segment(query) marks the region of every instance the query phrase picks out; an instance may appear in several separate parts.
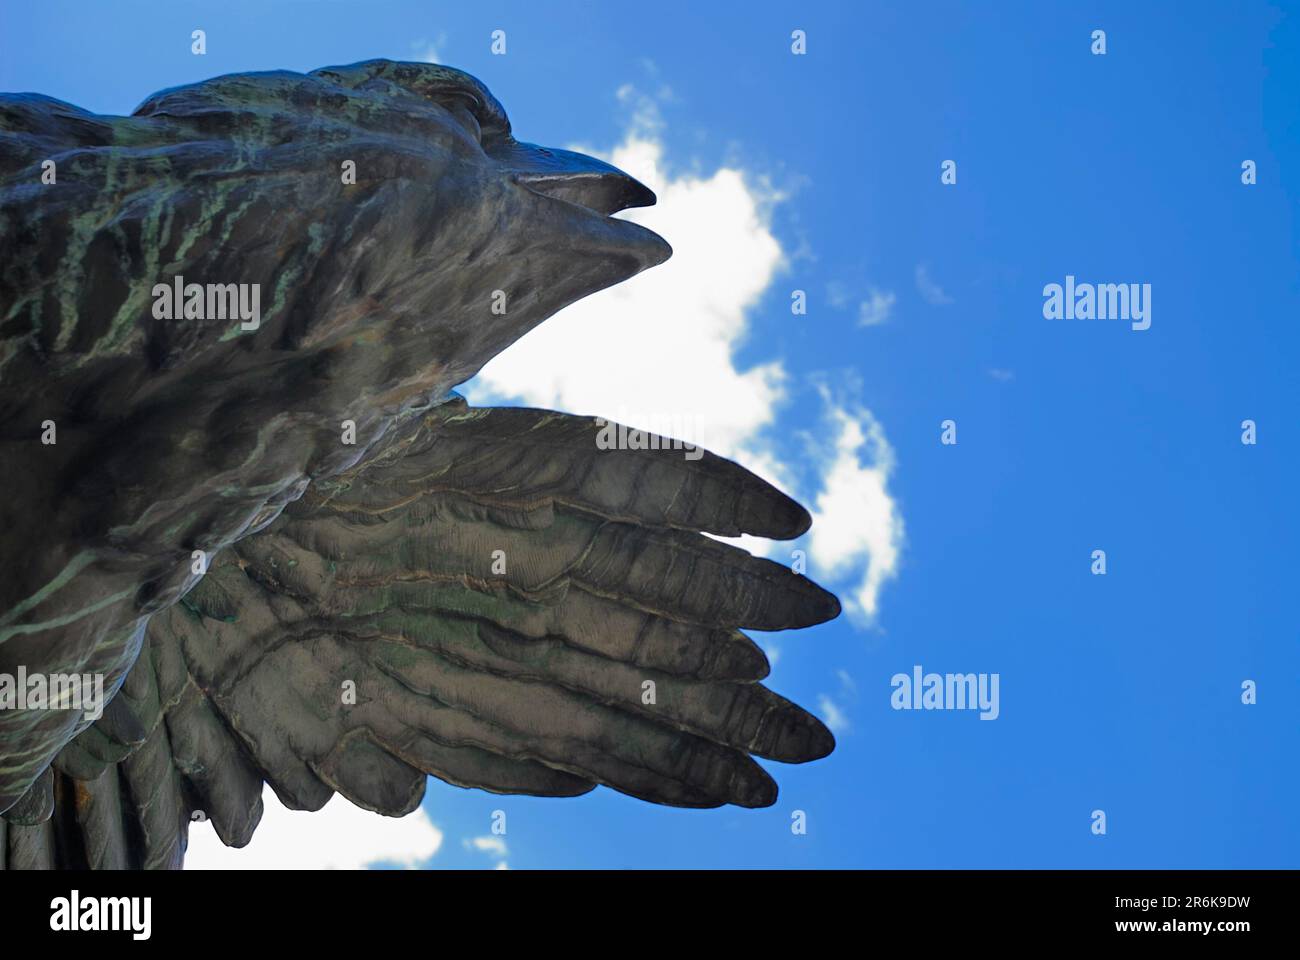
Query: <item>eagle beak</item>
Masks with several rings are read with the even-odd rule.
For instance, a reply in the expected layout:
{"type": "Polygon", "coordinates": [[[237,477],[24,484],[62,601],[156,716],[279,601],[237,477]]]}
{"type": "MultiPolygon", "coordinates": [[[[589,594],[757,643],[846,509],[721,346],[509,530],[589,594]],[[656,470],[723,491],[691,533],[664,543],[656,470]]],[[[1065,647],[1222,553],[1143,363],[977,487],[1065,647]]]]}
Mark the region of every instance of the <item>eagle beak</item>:
{"type": "Polygon", "coordinates": [[[514,142],[496,158],[512,169],[514,180],[533,192],[580,206],[606,217],[625,209],[655,205],[657,198],[649,188],[615,167],[598,159],[573,151],[545,148],[525,143],[514,142]]]}

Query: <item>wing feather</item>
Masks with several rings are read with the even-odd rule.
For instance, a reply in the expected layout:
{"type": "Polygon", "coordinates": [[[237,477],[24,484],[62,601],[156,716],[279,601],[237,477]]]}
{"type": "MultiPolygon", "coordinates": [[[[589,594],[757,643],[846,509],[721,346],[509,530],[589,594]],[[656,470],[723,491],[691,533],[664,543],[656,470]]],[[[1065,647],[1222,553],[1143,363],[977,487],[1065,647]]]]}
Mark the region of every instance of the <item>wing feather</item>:
{"type": "Polygon", "coordinates": [[[602,450],[600,421],[526,409],[471,409],[458,400],[410,423],[362,466],[314,486],[264,531],[221,553],[184,601],[153,616],[143,655],[102,717],[63,749],[47,787],[19,805],[33,826],[11,817],[2,845],[8,864],[174,867],[180,864],[191,817],[200,810],[228,846],[246,845],[259,821],[264,780],[290,808],[317,810],[336,792],[363,808],[394,817],[419,806],[429,774],[454,784],[505,793],[576,797],[599,784],[658,804],[767,806],[776,800],[777,784],[753,757],[799,763],[829,754],[834,738],[816,717],[762,685],[768,660],[742,629],[778,630],[819,624],[840,612],[834,596],[781,565],[705,535],[796,537],[808,528],[808,513],[778,489],[725,459],[656,442],[658,449],[602,450]],[[40,805],[67,802],[74,813],[40,821],[40,805]]]}

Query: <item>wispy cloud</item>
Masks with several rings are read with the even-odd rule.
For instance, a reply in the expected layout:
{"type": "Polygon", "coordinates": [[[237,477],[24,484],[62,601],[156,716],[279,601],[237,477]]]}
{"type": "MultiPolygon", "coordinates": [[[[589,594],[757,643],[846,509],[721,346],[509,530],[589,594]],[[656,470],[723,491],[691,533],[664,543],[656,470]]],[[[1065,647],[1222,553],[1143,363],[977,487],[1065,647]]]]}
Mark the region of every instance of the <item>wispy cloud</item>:
{"type": "Polygon", "coordinates": [[[904,527],[901,511],[888,486],[895,467],[895,455],[881,425],[867,409],[839,402],[824,385],[821,389],[835,436],[829,453],[824,457],[823,484],[814,504],[809,553],[815,567],[829,579],[839,579],[855,569],[863,569],[856,589],[845,601],[846,610],[861,623],[869,623],[876,617],[880,591],[884,583],[896,576],[904,539],[904,527]]]}
{"type": "Polygon", "coordinates": [[[821,718],[828,728],[837,733],[847,732],[851,725],[847,716],[837,703],[827,695],[823,694],[818,697],[818,710],[821,718]]]}
{"type": "Polygon", "coordinates": [[[412,43],[413,59],[420,62],[438,64],[442,62],[440,52],[446,46],[447,34],[439,33],[436,39],[432,41],[422,38],[412,43]]]}
{"type": "Polygon", "coordinates": [[[867,299],[861,302],[859,306],[859,326],[876,326],[887,322],[891,315],[897,296],[893,293],[872,288],[867,299]]]}
{"type": "Polygon", "coordinates": [[[915,282],[921,296],[929,304],[938,306],[954,303],[953,299],[931,278],[928,265],[924,264],[918,264],[915,269],[915,282]]]}
{"type": "Polygon", "coordinates": [[[502,858],[508,856],[508,847],[503,837],[485,835],[464,839],[464,846],[469,849],[490,853],[502,858]]]}
{"type": "Polygon", "coordinates": [[[463,839],[463,846],[468,850],[484,853],[497,860],[494,869],[508,869],[507,857],[508,853],[507,843],[503,837],[495,835],[484,835],[463,839]]]}
{"type": "Polygon", "coordinates": [[[842,733],[849,731],[852,725],[846,709],[839,704],[848,701],[857,701],[857,685],[847,670],[842,668],[837,670],[835,675],[839,682],[840,689],[836,699],[826,693],[818,694],[818,708],[824,722],[833,732],[842,733]]]}

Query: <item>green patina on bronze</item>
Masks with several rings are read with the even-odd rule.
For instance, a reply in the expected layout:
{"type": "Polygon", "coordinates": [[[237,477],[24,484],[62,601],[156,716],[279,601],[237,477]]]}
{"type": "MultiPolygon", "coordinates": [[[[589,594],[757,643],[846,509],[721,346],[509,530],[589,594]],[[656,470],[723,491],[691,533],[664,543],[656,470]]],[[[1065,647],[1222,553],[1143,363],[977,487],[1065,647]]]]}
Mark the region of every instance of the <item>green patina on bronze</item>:
{"type": "Polygon", "coordinates": [[[653,802],[695,807],[771,805],[777,786],[753,756],[798,763],[830,753],[834,740],[818,719],[763,686],[768,661],[743,629],[780,630],[816,624],[838,614],[836,598],[792,571],[704,535],[796,538],[811,522],[804,508],[731,461],[664,448],[602,449],[595,420],[548,411],[470,408],[451,391],[503,349],[563,306],[663,261],[671,251],[656,234],[610,214],[655,201],[648,189],[600,160],[515,141],[503,109],[476,79],[442,66],[374,61],[343,67],[222,77],[150,96],[130,117],[103,117],[37,94],[0,95],[0,450],[5,489],[0,518],[0,669],[101,673],[111,698],[98,720],[71,711],[0,710],[0,867],[179,867],[192,813],[201,809],[226,844],[244,845],[260,820],[264,783],[292,808],[317,809],[336,792],[370,810],[401,816],[420,803],[427,777],[502,793],[573,796],[601,784],[653,802]],[[209,315],[187,285],[233,285],[239,306],[258,304],[256,322],[209,315]],[[41,182],[45,160],[55,161],[56,182],[41,182]],[[57,425],[57,443],[41,443],[45,423],[57,425]],[[496,290],[507,292],[508,311],[493,311],[496,290]]]}

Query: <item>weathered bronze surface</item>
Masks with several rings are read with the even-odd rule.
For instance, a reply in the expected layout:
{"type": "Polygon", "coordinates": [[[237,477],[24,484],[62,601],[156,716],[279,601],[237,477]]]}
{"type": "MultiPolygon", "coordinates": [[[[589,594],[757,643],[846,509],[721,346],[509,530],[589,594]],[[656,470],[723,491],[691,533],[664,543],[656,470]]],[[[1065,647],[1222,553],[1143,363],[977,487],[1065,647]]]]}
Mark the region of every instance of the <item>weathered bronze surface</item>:
{"type": "Polygon", "coordinates": [[[438,65],[371,61],[346,67],[227,76],[153,95],[130,117],[99,116],[37,94],[0,95],[0,586],[0,674],[102,673],[109,702],[97,720],[71,710],[0,709],[0,865],[12,867],[179,867],[192,812],[202,810],[228,845],[246,844],[260,818],[263,780],[291,807],[316,810],[335,792],[380,814],[403,815],[420,804],[427,776],[498,792],[575,796],[599,783],[654,802],[691,806],[772,804],[777,786],[750,755],[798,763],[828,754],[834,739],[816,718],[762,686],[766,657],[740,630],[797,628],[837,616],[836,598],[787,569],[702,534],[796,537],[810,524],[805,509],[731,461],[672,450],[598,450],[595,421],[543,410],[467,408],[451,389],[560,307],[666,260],[671,249],[651,231],[608,215],[655,201],[646,187],[595,158],[516,142],[501,106],[472,76],[438,65]],[[257,284],[261,304],[255,330],[236,317],[160,316],[155,285],[257,284]]]}

